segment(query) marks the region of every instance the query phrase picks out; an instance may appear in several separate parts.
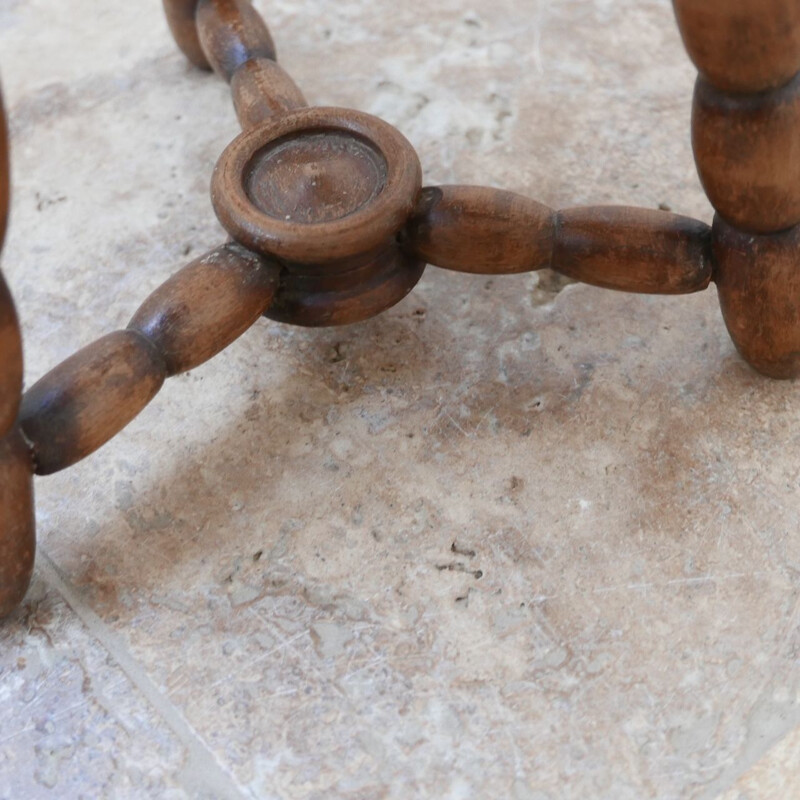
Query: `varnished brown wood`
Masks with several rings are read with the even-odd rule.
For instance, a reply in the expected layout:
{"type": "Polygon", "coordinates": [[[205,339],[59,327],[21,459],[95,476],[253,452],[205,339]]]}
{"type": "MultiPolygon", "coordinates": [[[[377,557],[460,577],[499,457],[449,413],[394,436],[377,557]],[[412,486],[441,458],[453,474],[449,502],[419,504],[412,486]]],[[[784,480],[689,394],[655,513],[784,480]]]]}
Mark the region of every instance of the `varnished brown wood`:
{"type": "Polygon", "coordinates": [[[606,288],[639,293],[680,294],[701,291],[707,287],[711,277],[710,230],[704,223],[685,217],[661,211],[618,206],[576,208],[559,211],[556,218],[556,233],[552,264],[553,268],[577,280],[606,288]]]}
{"type": "Polygon", "coordinates": [[[692,119],[692,141],[699,176],[710,201],[720,215],[736,226],[753,232],[766,233],[784,229],[800,222],[800,75],[782,88],[754,95],[735,95],[719,91],[701,77],[696,83],[692,119]]]}
{"type": "Polygon", "coordinates": [[[184,55],[195,65],[204,69],[212,69],[204,53],[199,39],[195,17],[197,8],[198,0],[163,0],[165,14],[173,37],[184,55]]]}
{"type": "Polygon", "coordinates": [[[22,346],[18,320],[12,298],[1,272],[0,274],[0,439],[7,434],[16,420],[21,398],[23,374],[22,346]]]}
{"type": "Polygon", "coordinates": [[[250,59],[263,58],[275,60],[276,56],[275,46],[268,28],[261,17],[248,0],[199,0],[196,17],[198,33],[203,52],[214,70],[226,80],[230,81],[234,73],[250,59]]]}
{"type": "MultiPolygon", "coordinates": [[[[35,519],[33,499],[33,456],[15,423],[20,405],[23,371],[21,336],[14,303],[4,279],[0,272],[0,618],[6,616],[22,601],[29,585],[33,569],[35,552],[35,519]]],[[[5,238],[10,199],[10,171],[7,126],[2,95],[0,95],[0,252],[5,238]]]]}
{"type": "Polygon", "coordinates": [[[411,212],[421,184],[421,168],[414,149],[400,133],[383,121],[361,112],[332,108],[297,109],[238,136],[222,154],[212,177],[212,202],[220,221],[233,238],[252,250],[299,263],[321,263],[337,261],[375,250],[397,234],[411,212]]]}
{"type": "Polygon", "coordinates": [[[552,257],[554,225],[554,212],[546,206],[515,193],[486,187],[453,185],[426,187],[421,191],[413,214],[403,232],[402,241],[404,249],[419,259],[440,267],[464,272],[506,274],[535,270],[548,266],[552,257]]]}
{"type": "MultiPolygon", "coordinates": [[[[21,396],[23,372],[22,345],[19,324],[13,300],[1,272],[0,273],[0,440],[7,435],[16,419],[21,396]]],[[[0,251],[2,251],[6,230],[10,196],[10,171],[7,135],[7,128],[3,103],[0,94],[0,251]]]]}
{"type": "Polygon", "coordinates": [[[399,302],[412,290],[423,274],[425,263],[401,251],[394,241],[373,253],[348,259],[343,264],[329,263],[322,265],[287,264],[275,300],[266,313],[270,319],[290,324],[314,327],[352,324],[373,317],[399,302]]]}
{"type": "Polygon", "coordinates": [[[712,238],[715,265],[714,278],[717,285],[723,316],[729,332],[739,352],[755,369],[773,378],[794,378],[800,376],[800,226],[772,235],[754,235],[736,229],[717,216],[714,221],[712,238]]]}
{"type": "Polygon", "coordinates": [[[717,210],[713,228],[714,273],[725,323],[740,353],[756,369],[775,378],[800,376],[800,237],[797,226],[800,221],[800,74],[800,4],[793,0],[673,0],[686,46],[702,74],[696,82],[692,120],[692,139],[698,173],[711,203],[717,210]]]}
{"type": "Polygon", "coordinates": [[[227,244],[208,253],[190,264],[171,277],[146,300],[133,317],[129,327],[142,333],[157,347],[163,357],[168,375],[173,375],[196,367],[212,357],[230,344],[250,327],[271,304],[278,286],[279,266],[235,244],[227,244]]]}
{"type": "Polygon", "coordinates": [[[735,92],[755,92],[777,87],[789,81],[800,68],[800,4],[795,0],[673,0],[676,16],[687,51],[700,72],[719,89],[735,92]]]}
{"type": "Polygon", "coordinates": [[[35,553],[35,525],[32,482],[33,470],[32,456],[18,429],[0,440],[0,617],[6,616],[22,601],[31,579],[35,553]]]}
{"type": "Polygon", "coordinates": [[[244,130],[257,126],[273,116],[295,109],[305,107],[307,104],[303,94],[288,74],[273,60],[258,58],[249,60],[234,72],[231,82],[231,89],[234,105],[241,125],[244,130]]]}
{"type": "Polygon", "coordinates": [[[70,466],[93,452],[119,432],[146,406],[159,390],[166,376],[164,361],[155,346],[141,334],[131,329],[106,335],[71,356],[39,380],[24,394],[20,417],[22,430],[34,447],[37,474],[46,475],[70,466]]]}

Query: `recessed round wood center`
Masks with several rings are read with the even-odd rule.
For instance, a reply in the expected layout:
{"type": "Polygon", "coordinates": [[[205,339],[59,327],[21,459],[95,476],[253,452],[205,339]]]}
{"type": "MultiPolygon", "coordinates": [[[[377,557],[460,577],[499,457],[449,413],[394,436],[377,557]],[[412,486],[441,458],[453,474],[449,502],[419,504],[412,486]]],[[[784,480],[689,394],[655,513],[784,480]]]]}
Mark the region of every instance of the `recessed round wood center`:
{"type": "Polygon", "coordinates": [[[254,154],[246,174],[245,189],[252,202],[264,213],[277,219],[306,224],[334,221],[348,216],[366,205],[378,195],[386,184],[387,166],[385,158],[367,142],[345,130],[319,132],[300,132],[270,144],[254,154]]]}
{"type": "Polygon", "coordinates": [[[280,114],[242,133],[225,149],[214,171],[211,190],[212,201],[220,221],[235,241],[263,255],[277,257],[291,264],[317,266],[336,264],[340,270],[349,258],[366,255],[390,244],[412,213],[421,184],[421,165],[411,145],[398,131],[375,117],[349,109],[302,108],[280,114]]]}

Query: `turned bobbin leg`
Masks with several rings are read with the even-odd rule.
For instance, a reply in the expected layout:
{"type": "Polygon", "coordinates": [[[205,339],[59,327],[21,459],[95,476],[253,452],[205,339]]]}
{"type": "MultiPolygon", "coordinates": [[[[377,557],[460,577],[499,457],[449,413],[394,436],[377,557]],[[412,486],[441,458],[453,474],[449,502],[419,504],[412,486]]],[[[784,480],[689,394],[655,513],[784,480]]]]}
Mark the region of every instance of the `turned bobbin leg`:
{"type": "MultiPolygon", "coordinates": [[[[22,599],[28,587],[33,569],[35,546],[35,525],[33,507],[33,463],[30,451],[19,429],[17,420],[22,390],[22,353],[20,329],[12,298],[0,272],[0,617],[11,611],[22,599]]],[[[2,102],[0,97],[0,250],[4,241],[9,203],[9,169],[6,125],[2,102]]]]}
{"type": "Polygon", "coordinates": [[[305,98],[290,76],[277,64],[276,49],[267,25],[248,0],[164,0],[164,7],[171,31],[177,44],[191,62],[203,68],[212,69],[230,83],[235,108],[243,129],[249,129],[277,114],[306,106],[305,98]]]}
{"type": "Polygon", "coordinates": [[[163,0],[165,14],[173,37],[184,55],[195,65],[204,69],[210,69],[211,67],[201,47],[195,22],[198,0],[163,0]]]}
{"type": "Polygon", "coordinates": [[[694,95],[692,121],[692,143],[700,180],[717,213],[712,230],[714,273],[724,319],[739,352],[754,368],[773,378],[793,378],[800,374],[800,223],[800,4],[791,0],[673,0],[684,43],[699,72],[694,95]]]}

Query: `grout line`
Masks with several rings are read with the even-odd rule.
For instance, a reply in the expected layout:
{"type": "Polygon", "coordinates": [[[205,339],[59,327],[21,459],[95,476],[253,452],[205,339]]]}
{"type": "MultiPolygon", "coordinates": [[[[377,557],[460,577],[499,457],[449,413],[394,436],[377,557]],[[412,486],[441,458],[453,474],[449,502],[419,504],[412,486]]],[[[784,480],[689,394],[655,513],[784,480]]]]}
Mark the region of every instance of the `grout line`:
{"type": "Polygon", "coordinates": [[[181,775],[187,789],[196,797],[212,797],[216,800],[242,800],[250,795],[236,780],[234,776],[220,764],[217,758],[175,705],[158,688],[130,653],[126,645],[82,599],[79,594],[62,575],[50,556],[39,546],[37,554],[37,566],[46,582],[60,593],[91,634],[108,652],[128,678],[149,703],[178,739],[186,750],[188,758],[181,775]]]}

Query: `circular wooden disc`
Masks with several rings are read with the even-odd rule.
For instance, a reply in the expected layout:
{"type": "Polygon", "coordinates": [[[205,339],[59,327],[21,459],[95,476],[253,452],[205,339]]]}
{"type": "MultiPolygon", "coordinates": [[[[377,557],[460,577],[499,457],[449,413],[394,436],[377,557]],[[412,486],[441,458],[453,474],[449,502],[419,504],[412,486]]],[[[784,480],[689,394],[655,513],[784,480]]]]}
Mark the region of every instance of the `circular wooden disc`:
{"type": "Polygon", "coordinates": [[[371,250],[396,235],[410,214],[421,185],[421,168],[414,149],[398,131],[375,117],[356,111],[331,108],[303,108],[271,120],[238,136],[221,155],[212,180],[212,202],[220,221],[233,238],[252,250],[301,263],[315,263],[339,260],[371,250]]]}

